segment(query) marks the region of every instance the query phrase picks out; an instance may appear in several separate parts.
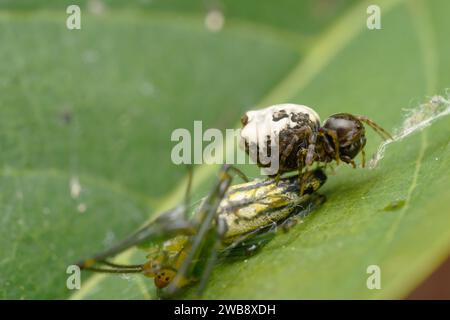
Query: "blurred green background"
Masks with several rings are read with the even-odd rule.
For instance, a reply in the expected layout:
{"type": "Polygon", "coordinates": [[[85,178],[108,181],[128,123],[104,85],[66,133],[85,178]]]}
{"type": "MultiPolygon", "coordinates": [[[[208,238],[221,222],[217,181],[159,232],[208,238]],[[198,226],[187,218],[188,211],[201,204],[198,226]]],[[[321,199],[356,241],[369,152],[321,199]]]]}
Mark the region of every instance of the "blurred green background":
{"type": "MultiPolygon", "coordinates": [[[[305,104],[314,108],[324,119],[332,113],[347,112],[367,115],[391,131],[401,124],[405,108],[413,108],[435,93],[443,94],[450,83],[449,1],[442,0],[423,1],[377,0],[381,8],[382,30],[366,29],[367,6],[373,2],[328,0],[308,1],[225,0],[221,1],[149,0],[124,1],[114,0],[64,1],[0,0],[0,238],[0,298],[154,298],[153,283],[143,277],[83,276],[83,288],[75,293],[66,288],[66,267],[70,263],[114,243],[159,211],[177,204],[182,194],[186,170],[171,163],[171,132],[177,128],[193,128],[193,120],[202,120],[204,128],[235,128],[244,110],[285,102],[305,104]],[[77,3],[81,8],[82,30],[66,29],[66,6],[77,3]],[[205,26],[205,19],[213,9],[223,14],[223,28],[215,31],[205,26]],[[71,194],[71,185],[81,185],[81,194],[71,194]]],[[[246,261],[218,266],[209,281],[205,298],[404,298],[445,259],[450,251],[449,119],[443,119],[428,129],[390,147],[378,170],[354,170],[341,166],[322,190],[330,201],[288,234],[277,237],[260,254],[246,261]],[[368,291],[366,267],[371,264],[381,265],[383,289],[368,291]],[[381,209],[398,198],[406,201],[405,207],[390,213],[381,209]]],[[[215,176],[215,167],[199,166],[193,198],[204,196],[215,176]]],[[[380,138],[368,131],[368,156],[376,150],[380,138]]],[[[140,259],[138,253],[125,255],[121,260],[140,259]]],[[[244,168],[253,178],[258,172],[249,165],[244,168]]]]}

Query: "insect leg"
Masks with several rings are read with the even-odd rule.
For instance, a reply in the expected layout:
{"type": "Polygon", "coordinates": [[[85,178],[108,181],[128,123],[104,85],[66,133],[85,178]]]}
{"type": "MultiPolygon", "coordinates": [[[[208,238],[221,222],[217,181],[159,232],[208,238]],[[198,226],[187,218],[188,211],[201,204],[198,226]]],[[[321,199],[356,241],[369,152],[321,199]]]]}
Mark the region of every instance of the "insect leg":
{"type": "Polygon", "coordinates": [[[239,169],[233,166],[229,166],[228,169],[230,171],[232,171],[238,176],[245,182],[249,182],[250,181],[248,177],[239,169]]]}
{"type": "Polygon", "coordinates": [[[215,243],[208,236],[208,232],[211,236],[211,228],[213,227],[213,223],[217,216],[218,207],[230,185],[233,178],[228,173],[231,167],[230,165],[224,165],[219,174],[219,180],[208,197],[205,200],[202,204],[199,211],[195,215],[194,219],[200,222],[197,232],[193,237],[191,241],[191,247],[187,256],[183,262],[172,282],[164,289],[163,294],[170,296],[175,294],[182,287],[186,280],[192,277],[194,270],[202,253],[211,248],[211,242],[215,243]]]}
{"type": "MultiPolygon", "coordinates": [[[[172,234],[181,233],[193,234],[193,226],[189,221],[187,211],[188,213],[190,193],[192,182],[193,170],[191,164],[188,167],[188,181],[185,195],[184,206],[177,207],[162,214],[153,221],[149,223],[113,247],[107,250],[97,254],[90,258],[77,263],[77,265],[84,269],[94,270],[99,268],[92,268],[93,264],[100,263],[112,267],[124,269],[128,269],[134,266],[120,266],[107,261],[107,258],[112,257],[129,248],[160,237],[168,237],[172,234]]],[[[143,268],[140,265],[138,267],[143,268]]]]}
{"type": "Polygon", "coordinates": [[[116,245],[87,259],[77,262],[76,265],[83,269],[88,269],[92,270],[92,266],[97,263],[104,263],[107,258],[112,257],[131,247],[147,242],[153,239],[167,238],[175,234],[183,233],[186,234],[193,234],[193,227],[191,222],[185,219],[184,214],[184,208],[178,207],[162,214],[152,222],[143,227],[116,245]]]}
{"type": "Polygon", "coordinates": [[[367,124],[368,125],[384,139],[382,140],[394,140],[392,136],[389,133],[376,123],[367,117],[365,116],[356,116],[357,119],[367,124]]]}
{"type": "Polygon", "coordinates": [[[210,254],[208,258],[201,277],[199,285],[197,289],[197,293],[200,297],[205,287],[207,281],[217,259],[219,250],[220,250],[223,238],[227,230],[226,220],[219,218],[217,221],[216,234],[216,238],[212,246],[210,254]]]}
{"type": "Polygon", "coordinates": [[[281,229],[286,232],[290,230],[294,226],[296,225],[299,217],[305,217],[326,201],[326,196],[316,193],[308,194],[302,196],[305,200],[299,205],[297,210],[282,222],[280,224],[281,229]]]}
{"type": "Polygon", "coordinates": [[[236,238],[233,242],[223,249],[221,255],[221,259],[227,259],[227,261],[239,259],[250,256],[267,243],[275,236],[275,232],[270,231],[276,231],[277,226],[275,222],[269,225],[258,227],[258,228],[236,238]]]}
{"type": "Polygon", "coordinates": [[[262,226],[256,229],[238,237],[222,251],[220,258],[226,261],[238,260],[239,259],[246,258],[254,254],[261,248],[273,239],[279,226],[285,232],[295,225],[299,217],[304,217],[326,201],[326,197],[317,193],[304,195],[296,209],[291,215],[284,220],[278,223],[274,221],[271,225],[262,226]]]}

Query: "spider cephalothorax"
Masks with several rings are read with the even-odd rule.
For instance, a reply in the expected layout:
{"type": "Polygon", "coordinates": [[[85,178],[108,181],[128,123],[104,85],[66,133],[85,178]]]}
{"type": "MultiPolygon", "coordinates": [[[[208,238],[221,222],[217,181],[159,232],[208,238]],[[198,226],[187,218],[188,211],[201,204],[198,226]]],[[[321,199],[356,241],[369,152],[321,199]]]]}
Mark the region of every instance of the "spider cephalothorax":
{"type": "Polygon", "coordinates": [[[346,113],[335,114],[329,117],[321,127],[318,114],[312,109],[303,105],[289,104],[280,104],[259,110],[247,112],[242,118],[241,144],[252,159],[262,167],[272,167],[274,161],[278,162],[278,169],[270,174],[279,174],[295,170],[300,170],[315,163],[328,163],[333,161],[349,163],[355,168],[354,158],[360,153],[362,154],[362,166],[364,166],[364,148],[366,141],[364,123],[371,127],[385,139],[391,139],[390,135],[373,121],[364,116],[359,116],[346,113]]]}

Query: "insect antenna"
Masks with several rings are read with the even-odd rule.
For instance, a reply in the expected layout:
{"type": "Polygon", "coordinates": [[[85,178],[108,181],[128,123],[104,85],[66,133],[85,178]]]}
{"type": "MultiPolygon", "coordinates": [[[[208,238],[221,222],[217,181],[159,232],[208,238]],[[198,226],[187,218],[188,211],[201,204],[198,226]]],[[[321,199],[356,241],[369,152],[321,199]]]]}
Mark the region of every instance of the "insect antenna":
{"type": "Polygon", "coordinates": [[[227,170],[230,171],[232,171],[238,176],[245,182],[249,182],[250,181],[248,177],[239,169],[233,166],[229,166],[227,170]]]}
{"type": "Polygon", "coordinates": [[[83,268],[83,269],[95,272],[104,273],[140,273],[142,272],[142,268],[129,269],[123,268],[110,268],[92,267],[86,267],[88,268],[83,268]]]}
{"type": "Polygon", "coordinates": [[[100,262],[103,264],[112,267],[116,268],[129,269],[142,269],[143,267],[143,265],[142,264],[132,265],[124,265],[110,262],[106,260],[100,262]]]}
{"type": "Polygon", "coordinates": [[[124,265],[110,262],[106,260],[102,260],[104,261],[91,261],[91,265],[85,264],[87,265],[80,266],[82,269],[96,272],[105,273],[138,273],[142,272],[143,268],[143,264],[133,265],[124,265]],[[109,267],[110,268],[100,267],[94,266],[95,264],[102,265],[109,267]]]}
{"type": "Polygon", "coordinates": [[[193,176],[193,168],[192,164],[188,164],[187,167],[188,172],[188,176],[187,185],[184,198],[184,210],[185,210],[184,214],[185,218],[188,218],[188,209],[190,206],[190,198],[192,186],[193,176]]]}
{"type": "Polygon", "coordinates": [[[167,238],[179,233],[188,234],[193,234],[192,226],[189,221],[183,217],[185,208],[177,207],[162,214],[157,218],[140,229],[111,248],[99,253],[88,259],[83,260],[76,263],[81,269],[87,269],[91,266],[97,263],[105,263],[106,259],[113,257],[131,247],[136,246],[151,240],[158,240],[162,238],[167,238]]]}

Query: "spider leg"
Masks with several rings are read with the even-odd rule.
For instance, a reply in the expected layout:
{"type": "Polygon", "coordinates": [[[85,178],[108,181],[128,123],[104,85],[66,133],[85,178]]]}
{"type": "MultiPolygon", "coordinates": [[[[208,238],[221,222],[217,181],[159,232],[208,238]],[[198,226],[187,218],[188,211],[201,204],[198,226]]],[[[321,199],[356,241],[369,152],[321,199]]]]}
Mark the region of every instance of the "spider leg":
{"type": "Polygon", "coordinates": [[[301,136],[302,137],[308,138],[308,142],[307,157],[304,161],[309,161],[308,164],[309,165],[312,163],[313,159],[315,146],[317,135],[312,131],[310,127],[306,126],[297,131],[296,135],[294,135],[292,139],[288,145],[283,151],[280,158],[280,163],[284,163],[293,151],[295,146],[298,142],[301,136]]]}
{"type": "Polygon", "coordinates": [[[384,139],[382,140],[394,140],[390,133],[389,133],[376,123],[372,120],[365,116],[356,116],[357,119],[367,124],[368,125],[384,139]]]}
{"type": "Polygon", "coordinates": [[[300,138],[296,135],[295,135],[288,145],[283,151],[280,158],[280,163],[284,163],[288,157],[289,157],[292,152],[294,148],[299,139],[300,138]]]}
{"type": "Polygon", "coordinates": [[[356,168],[356,164],[355,164],[354,160],[347,156],[342,156],[341,158],[344,162],[349,163],[351,164],[353,168],[356,168]]]}
{"type": "Polygon", "coordinates": [[[297,157],[298,177],[298,182],[300,186],[300,194],[303,194],[304,192],[303,175],[303,171],[305,160],[306,155],[307,151],[306,149],[300,149],[297,153],[297,157]]]}
{"type": "Polygon", "coordinates": [[[326,129],[322,128],[320,128],[318,134],[319,136],[324,138],[323,141],[324,142],[323,147],[324,147],[327,154],[333,154],[335,158],[335,153],[334,146],[330,144],[330,143],[327,137],[326,136],[326,129]]]}
{"type": "Polygon", "coordinates": [[[313,162],[315,153],[315,149],[317,138],[317,133],[311,133],[310,137],[308,142],[309,142],[308,148],[306,153],[305,162],[306,166],[310,166],[313,162]]]}
{"type": "Polygon", "coordinates": [[[340,150],[340,145],[339,140],[338,140],[336,131],[329,129],[322,129],[325,131],[322,131],[323,136],[327,135],[331,137],[333,141],[334,147],[334,148],[330,146],[328,139],[325,137],[326,145],[331,148],[332,151],[334,152],[335,156],[336,163],[339,164],[340,157],[339,148],[340,150]]]}
{"type": "Polygon", "coordinates": [[[363,169],[365,166],[365,153],[364,146],[361,150],[362,162],[361,166],[362,166],[363,169]]]}

